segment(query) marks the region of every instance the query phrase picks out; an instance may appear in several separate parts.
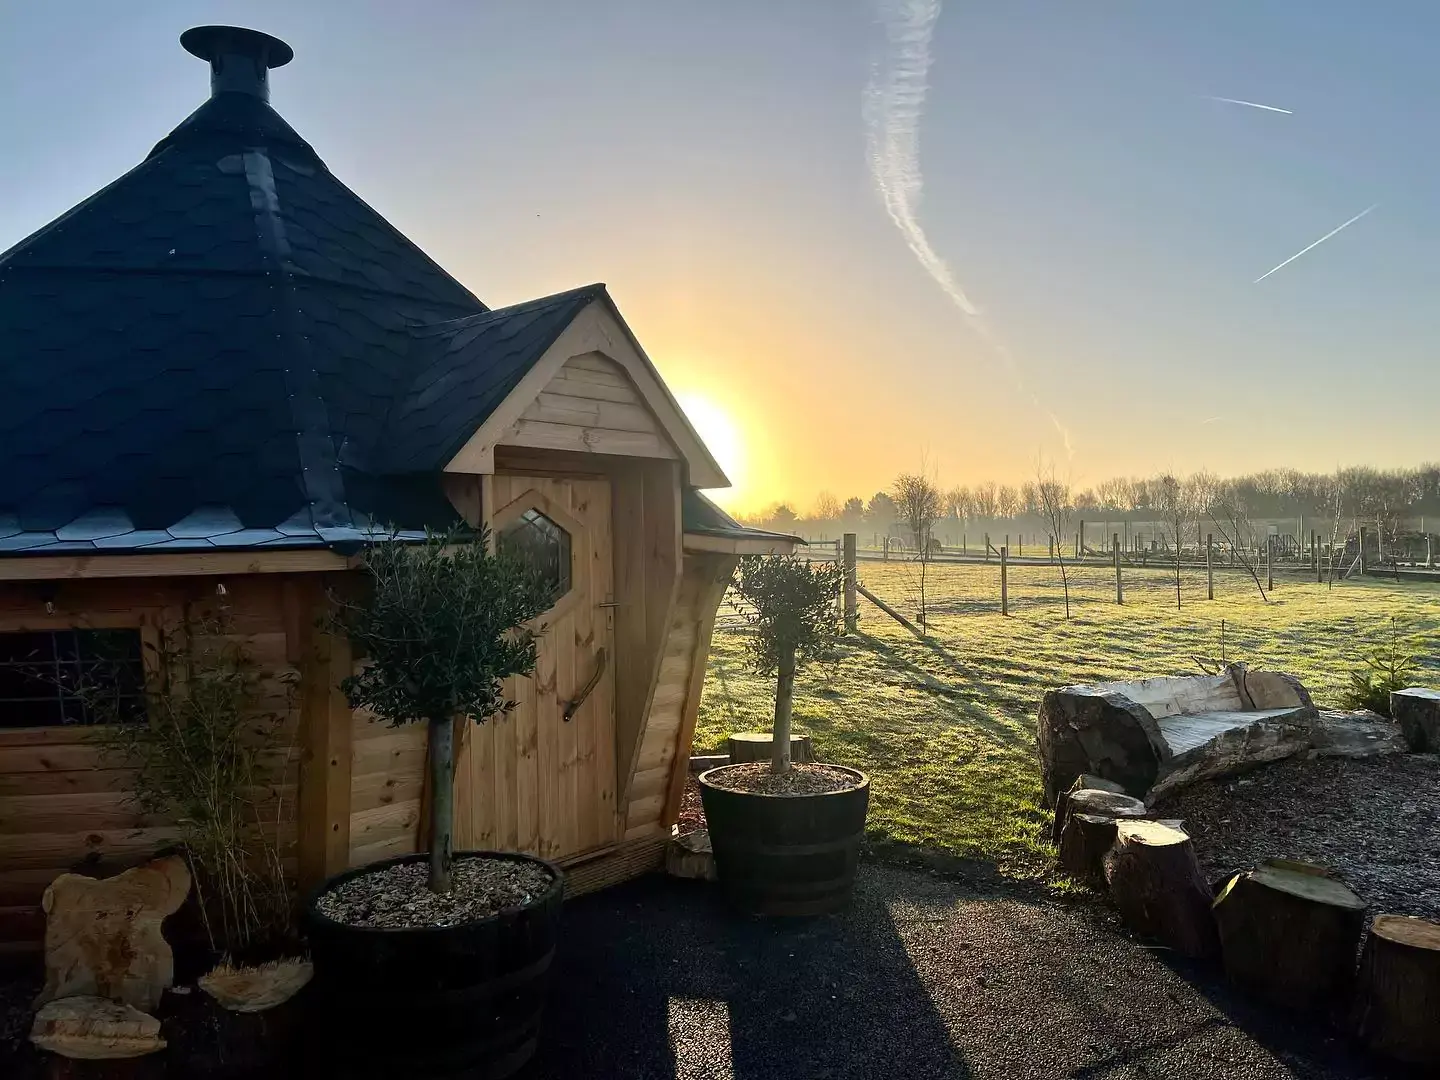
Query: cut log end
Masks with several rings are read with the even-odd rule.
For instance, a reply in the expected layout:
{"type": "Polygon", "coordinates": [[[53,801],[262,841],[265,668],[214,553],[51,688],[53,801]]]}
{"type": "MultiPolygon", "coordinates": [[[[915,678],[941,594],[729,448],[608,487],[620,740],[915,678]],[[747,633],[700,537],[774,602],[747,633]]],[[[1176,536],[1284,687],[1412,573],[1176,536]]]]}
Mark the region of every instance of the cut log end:
{"type": "Polygon", "coordinates": [[[1067,790],[1059,794],[1055,803],[1055,813],[1052,826],[1052,842],[1058,847],[1061,842],[1063,831],[1068,813],[1068,804],[1070,796],[1081,790],[1094,790],[1111,792],[1117,794],[1125,794],[1124,789],[1117,783],[1092,774],[1081,774],[1067,790]]]}
{"type": "Polygon", "coordinates": [[[1334,1013],[1348,995],[1354,976],[1354,961],[1363,927],[1365,904],[1354,892],[1319,867],[1275,862],[1231,877],[1215,901],[1214,912],[1228,978],[1273,1003],[1293,1010],[1334,1013]]]}
{"type": "Polygon", "coordinates": [[[1157,939],[1187,957],[1199,958],[1211,955],[1217,950],[1216,932],[1210,912],[1211,893],[1200,869],[1190,838],[1177,826],[1161,821],[1121,820],[1117,822],[1114,845],[1104,859],[1104,870],[1112,896],[1125,922],[1135,933],[1157,939]]]}
{"type": "Polygon", "coordinates": [[[1408,1063],[1431,1067],[1440,1066],[1440,1027],[1435,1020],[1440,1013],[1440,923],[1412,917],[1383,914],[1376,917],[1362,955],[1353,1018],[1357,1034],[1374,1051],[1408,1063]]]}

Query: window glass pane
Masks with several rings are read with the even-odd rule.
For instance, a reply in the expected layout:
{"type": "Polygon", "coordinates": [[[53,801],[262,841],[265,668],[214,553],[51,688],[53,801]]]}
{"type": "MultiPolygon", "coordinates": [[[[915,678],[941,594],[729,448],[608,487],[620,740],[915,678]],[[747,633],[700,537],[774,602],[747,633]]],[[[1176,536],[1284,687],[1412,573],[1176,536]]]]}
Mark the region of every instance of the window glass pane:
{"type": "Polygon", "coordinates": [[[548,586],[551,605],[571,589],[571,537],[565,529],[538,510],[531,508],[500,530],[497,540],[500,549],[523,558],[539,571],[548,586]]]}
{"type": "Polygon", "coordinates": [[[131,629],[121,630],[72,629],[37,633],[0,634],[0,728],[139,721],[145,717],[144,679],[139,631],[131,629]]]}

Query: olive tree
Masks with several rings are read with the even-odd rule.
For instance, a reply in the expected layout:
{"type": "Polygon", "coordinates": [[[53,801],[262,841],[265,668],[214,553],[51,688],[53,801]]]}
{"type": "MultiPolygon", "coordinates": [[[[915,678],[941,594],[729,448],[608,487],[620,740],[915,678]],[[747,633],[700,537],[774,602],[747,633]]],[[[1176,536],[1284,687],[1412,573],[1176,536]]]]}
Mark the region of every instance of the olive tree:
{"type": "Polygon", "coordinates": [[[515,708],[503,691],[506,678],[532,674],[536,663],[539,628],[531,622],[550,606],[551,591],[540,573],[518,555],[492,551],[487,531],[428,533],[424,543],[408,544],[392,536],[369,547],[362,562],[368,579],[356,597],[334,596],[336,622],[365,664],[339,684],[352,708],[367,708],[392,726],[423,722],[429,726],[430,817],[429,888],[437,893],[449,892],[453,828],[454,718],[469,717],[477,724],[515,708]]]}
{"type": "Polygon", "coordinates": [[[777,677],[773,732],[772,773],[783,774],[791,769],[791,719],[795,676],[800,663],[824,654],[838,636],[837,600],[845,568],[837,562],[818,562],[789,556],[744,556],[737,569],[733,588],[744,604],[742,611],[754,631],[748,646],[758,674],[777,677]]]}

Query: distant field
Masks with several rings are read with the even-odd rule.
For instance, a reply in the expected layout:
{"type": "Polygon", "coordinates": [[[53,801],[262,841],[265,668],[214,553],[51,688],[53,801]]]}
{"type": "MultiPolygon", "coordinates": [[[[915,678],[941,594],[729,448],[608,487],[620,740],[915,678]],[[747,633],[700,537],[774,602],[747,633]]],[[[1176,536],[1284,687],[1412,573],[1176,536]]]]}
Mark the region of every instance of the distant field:
{"type": "MultiPolygon", "coordinates": [[[[1270,604],[1262,603],[1250,579],[1228,572],[1217,576],[1216,601],[1206,601],[1204,572],[1182,574],[1182,609],[1175,611],[1173,572],[1127,570],[1125,606],[1114,605],[1113,571],[1103,566],[1081,567],[1072,583],[1072,619],[1064,620],[1058,571],[1046,565],[1011,569],[1009,618],[998,614],[998,566],[931,565],[927,577],[932,640],[923,643],[864,599],[860,601],[861,634],[845,641],[835,662],[801,671],[796,696],[796,729],[811,733],[824,759],[865,769],[872,776],[871,836],[939,848],[953,854],[993,861],[1010,877],[1043,877],[1050,865],[1033,743],[1034,715],[1043,689],[1064,684],[1143,675],[1199,673],[1194,656],[1220,657],[1223,619],[1225,658],[1293,672],[1322,706],[1335,704],[1349,671],[1389,635],[1391,618],[1429,666],[1431,685],[1440,683],[1440,584],[1392,584],[1374,579],[1324,586],[1293,579],[1278,582],[1270,604]]],[[[742,631],[726,627],[716,631],[694,745],[701,750],[722,747],[727,732],[769,727],[774,684],[749,672],[742,631]]],[[[859,577],[880,598],[913,617],[918,593],[918,571],[914,564],[861,562],[859,577]]]]}

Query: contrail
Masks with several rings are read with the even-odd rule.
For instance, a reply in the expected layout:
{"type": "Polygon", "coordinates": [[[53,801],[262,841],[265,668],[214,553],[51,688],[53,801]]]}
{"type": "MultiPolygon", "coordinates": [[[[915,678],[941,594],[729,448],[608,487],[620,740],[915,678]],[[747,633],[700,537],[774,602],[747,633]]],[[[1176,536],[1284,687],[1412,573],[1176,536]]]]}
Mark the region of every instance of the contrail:
{"type": "Polygon", "coordinates": [[[1068,457],[1074,459],[1070,434],[1052,410],[1046,409],[1025,385],[1023,377],[1005,344],[995,335],[980,310],[955,277],[948,263],[935,251],[917,217],[924,189],[919,160],[919,128],[928,89],[927,75],[932,62],[930,45],[941,10],[940,0],[881,0],[880,10],[888,45],[884,63],[876,66],[868,86],[863,114],[867,130],[867,149],[872,178],[886,210],[920,264],[1001,359],[1019,387],[1039,410],[1045,413],[1061,437],[1068,457]]]}
{"type": "Polygon", "coordinates": [[[1256,279],[1251,283],[1258,283],[1326,241],[1367,215],[1379,206],[1378,202],[1372,205],[1271,269],[1256,279]]]}
{"type": "Polygon", "coordinates": [[[1218,421],[1225,418],[1223,415],[1216,415],[1204,419],[1199,422],[1202,425],[1207,425],[1218,421]]]}
{"type": "Polygon", "coordinates": [[[1293,110],[1286,109],[1249,101],[1211,95],[1201,95],[1206,99],[1217,102],[1233,104],[1287,115],[1294,115],[1293,110]]]}

